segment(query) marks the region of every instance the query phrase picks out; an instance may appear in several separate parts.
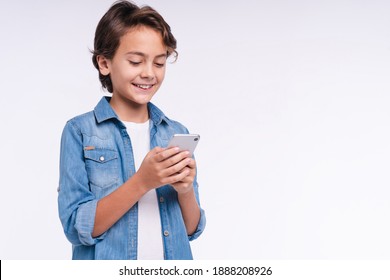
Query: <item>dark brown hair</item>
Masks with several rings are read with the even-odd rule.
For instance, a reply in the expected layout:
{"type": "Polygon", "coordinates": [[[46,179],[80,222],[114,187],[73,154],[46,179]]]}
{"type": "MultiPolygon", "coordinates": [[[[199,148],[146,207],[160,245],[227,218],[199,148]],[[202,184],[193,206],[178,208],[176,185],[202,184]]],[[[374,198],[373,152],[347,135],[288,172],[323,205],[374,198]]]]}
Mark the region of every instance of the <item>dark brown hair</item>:
{"type": "Polygon", "coordinates": [[[151,7],[147,6],[140,7],[128,1],[116,1],[110,8],[98,23],[95,34],[93,55],[92,60],[95,67],[99,72],[99,78],[103,88],[106,88],[110,93],[114,92],[110,75],[105,76],[100,73],[96,56],[101,55],[108,59],[112,59],[114,56],[119,46],[120,38],[131,28],[139,26],[147,26],[161,33],[164,44],[167,48],[167,57],[173,54],[176,60],[178,54],[176,50],[176,40],[171,32],[170,27],[159,13],[151,7]]]}

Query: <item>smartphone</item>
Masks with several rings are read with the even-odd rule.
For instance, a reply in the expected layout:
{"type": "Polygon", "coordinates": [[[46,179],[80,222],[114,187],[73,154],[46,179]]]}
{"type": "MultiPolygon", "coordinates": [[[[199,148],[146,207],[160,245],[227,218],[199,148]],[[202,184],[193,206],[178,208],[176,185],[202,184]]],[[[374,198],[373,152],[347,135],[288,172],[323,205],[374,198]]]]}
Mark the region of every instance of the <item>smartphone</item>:
{"type": "Polygon", "coordinates": [[[190,152],[191,156],[192,156],[195,149],[200,139],[200,135],[196,134],[174,134],[170,141],[169,142],[168,147],[179,147],[181,151],[182,150],[186,150],[190,152]]]}

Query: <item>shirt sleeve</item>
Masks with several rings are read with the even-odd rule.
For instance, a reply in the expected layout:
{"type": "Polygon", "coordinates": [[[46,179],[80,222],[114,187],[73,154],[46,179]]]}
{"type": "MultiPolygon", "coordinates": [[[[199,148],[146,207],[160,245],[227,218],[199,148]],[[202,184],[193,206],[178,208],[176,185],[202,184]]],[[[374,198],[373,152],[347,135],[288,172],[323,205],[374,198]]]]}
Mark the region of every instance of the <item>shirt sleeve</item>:
{"type": "Polygon", "coordinates": [[[93,245],[97,243],[99,239],[103,238],[104,234],[96,238],[92,238],[96,209],[98,201],[94,194],[90,191],[87,172],[85,166],[82,139],[82,135],[79,129],[69,120],[64,129],[61,140],[60,159],[60,177],[58,193],[58,207],[60,219],[67,239],[74,245],[93,245]]]}
{"type": "Polygon", "coordinates": [[[205,228],[206,224],[206,220],[205,211],[201,208],[200,203],[198,189],[198,184],[196,179],[195,177],[194,184],[194,189],[197,201],[200,208],[200,219],[197,228],[193,234],[189,236],[189,241],[195,240],[197,238],[202,234],[205,228]]]}
{"type": "MultiPolygon", "coordinates": [[[[203,232],[205,228],[206,224],[206,218],[204,209],[201,208],[200,202],[199,193],[198,189],[199,185],[197,181],[197,175],[195,175],[194,186],[193,185],[196,198],[197,201],[200,209],[200,219],[197,228],[193,234],[188,236],[190,242],[191,241],[197,239],[203,232]]],[[[182,126],[182,128],[184,131],[180,133],[189,133],[189,131],[186,127],[182,126]]],[[[194,158],[195,160],[195,156],[193,156],[194,158]]]]}

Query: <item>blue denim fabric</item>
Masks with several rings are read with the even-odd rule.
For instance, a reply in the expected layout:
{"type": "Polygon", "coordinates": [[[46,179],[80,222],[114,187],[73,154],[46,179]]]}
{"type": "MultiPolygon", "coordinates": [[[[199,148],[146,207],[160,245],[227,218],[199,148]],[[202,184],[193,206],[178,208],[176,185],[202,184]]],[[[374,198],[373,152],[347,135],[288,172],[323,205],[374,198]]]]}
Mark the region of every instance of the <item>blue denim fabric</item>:
{"type": "MultiPolygon", "coordinates": [[[[90,236],[93,230],[96,208],[98,200],[115,190],[134,174],[135,170],[130,138],[123,123],[119,120],[109,103],[110,97],[103,97],[93,111],[83,114],[68,121],[63,131],[61,142],[60,169],[60,178],[58,194],[58,202],[59,214],[66,236],[73,246],[73,259],[137,259],[138,204],[136,204],[106,232],[97,238],[90,236]]],[[[189,241],[195,239],[203,232],[205,225],[205,214],[201,208],[201,218],[197,229],[192,236],[187,235],[176,192],[171,185],[165,185],[156,190],[159,204],[165,259],[192,259],[192,255],[189,241]]],[[[151,149],[157,146],[165,147],[174,133],[188,133],[187,129],[179,123],[169,119],[155,106],[149,102],[148,109],[152,125],[150,134],[151,144],[151,149]]],[[[194,186],[195,193],[199,204],[198,185],[195,177],[194,186]]]]}

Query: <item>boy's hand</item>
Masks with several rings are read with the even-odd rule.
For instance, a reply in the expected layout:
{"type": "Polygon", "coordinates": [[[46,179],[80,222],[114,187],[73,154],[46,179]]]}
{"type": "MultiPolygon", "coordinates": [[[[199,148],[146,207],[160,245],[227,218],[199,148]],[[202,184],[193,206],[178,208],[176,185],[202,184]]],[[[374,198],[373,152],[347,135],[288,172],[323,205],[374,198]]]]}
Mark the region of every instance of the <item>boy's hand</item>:
{"type": "Polygon", "coordinates": [[[195,175],[195,161],[190,156],[189,152],[185,151],[181,152],[176,147],[170,148],[166,148],[156,147],[149,152],[144,159],[135,176],[137,176],[143,188],[147,191],[170,183],[178,192],[186,190],[189,184],[191,186],[195,175]]]}
{"type": "Polygon", "coordinates": [[[171,184],[179,194],[182,194],[187,193],[193,189],[193,182],[195,177],[196,171],[196,163],[194,159],[190,158],[187,165],[184,169],[179,172],[182,174],[186,174],[186,176],[181,180],[175,183],[171,184]]]}

